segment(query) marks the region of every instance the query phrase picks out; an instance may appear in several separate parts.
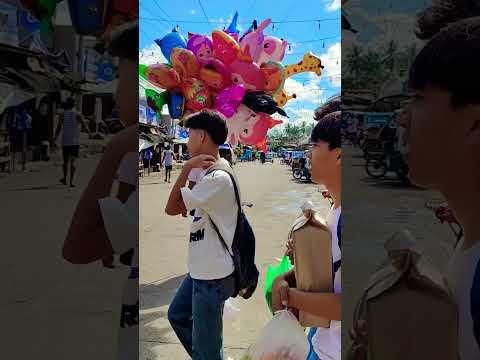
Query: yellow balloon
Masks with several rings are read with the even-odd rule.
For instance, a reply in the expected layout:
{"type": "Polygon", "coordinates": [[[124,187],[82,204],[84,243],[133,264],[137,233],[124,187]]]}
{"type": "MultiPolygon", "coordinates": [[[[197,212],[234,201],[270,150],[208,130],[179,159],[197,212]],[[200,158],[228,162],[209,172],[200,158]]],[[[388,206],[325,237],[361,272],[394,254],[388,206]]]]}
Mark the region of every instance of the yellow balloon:
{"type": "MultiPolygon", "coordinates": [[[[300,73],[308,72],[312,72],[321,77],[323,66],[320,58],[312,53],[313,52],[309,52],[304,54],[303,59],[299,63],[285,66],[285,74],[286,78],[296,75],[300,73]]],[[[283,88],[282,91],[277,95],[274,98],[278,105],[278,106],[283,107],[291,98],[296,98],[296,94],[288,95],[283,88]]]]}

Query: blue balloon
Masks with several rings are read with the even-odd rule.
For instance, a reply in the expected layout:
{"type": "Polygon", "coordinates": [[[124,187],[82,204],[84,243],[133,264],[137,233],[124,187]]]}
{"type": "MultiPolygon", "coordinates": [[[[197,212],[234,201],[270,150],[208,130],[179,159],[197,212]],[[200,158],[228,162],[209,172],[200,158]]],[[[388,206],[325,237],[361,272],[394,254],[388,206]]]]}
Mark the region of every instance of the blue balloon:
{"type": "Polygon", "coordinates": [[[229,33],[234,33],[238,34],[239,32],[238,28],[237,27],[238,15],[238,11],[237,11],[234,16],[230,25],[229,26],[226,30],[229,33]]]}
{"type": "Polygon", "coordinates": [[[179,119],[182,117],[184,110],[184,98],[181,94],[177,93],[169,93],[168,106],[169,113],[172,119],[179,119]]]}
{"type": "Polygon", "coordinates": [[[156,39],[155,42],[161,49],[162,52],[166,59],[170,62],[170,54],[174,48],[186,48],[186,42],[184,37],[174,28],[171,32],[166,35],[161,39],[156,39]]]}

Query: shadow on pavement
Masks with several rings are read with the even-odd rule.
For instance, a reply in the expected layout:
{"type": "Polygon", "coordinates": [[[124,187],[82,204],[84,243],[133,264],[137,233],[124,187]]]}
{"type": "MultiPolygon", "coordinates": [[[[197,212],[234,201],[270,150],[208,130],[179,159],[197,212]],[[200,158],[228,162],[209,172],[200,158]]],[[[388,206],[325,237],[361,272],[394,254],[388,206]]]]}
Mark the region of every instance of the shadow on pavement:
{"type": "Polygon", "coordinates": [[[140,284],[139,290],[140,298],[140,309],[145,310],[159,307],[170,304],[178,288],[187,274],[177,276],[169,279],[163,282],[158,283],[146,284],[140,284]]]}
{"type": "Polygon", "coordinates": [[[309,180],[303,179],[296,179],[292,177],[291,182],[297,183],[300,184],[313,184],[313,182],[309,180]]]}
{"type": "Polygon", "coordinates": [[[382,189],[399,189],[411,191],[423,191],[422,189],[413,185],[404,183],[395,177],[391,178],[387,178],[375,179],[366,177],[360,180],[371,187],[382,189]]]}

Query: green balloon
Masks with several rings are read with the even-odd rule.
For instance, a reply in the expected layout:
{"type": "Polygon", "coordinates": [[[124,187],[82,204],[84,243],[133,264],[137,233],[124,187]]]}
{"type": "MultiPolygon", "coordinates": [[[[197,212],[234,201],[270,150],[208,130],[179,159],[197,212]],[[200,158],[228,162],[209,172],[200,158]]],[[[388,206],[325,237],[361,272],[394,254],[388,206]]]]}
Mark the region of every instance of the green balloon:
{"type": "Polygon", "coordinates": [[[164,91],[160,93],[152,89],[146,89],[145,91],[145,95],[148,99],[150,97],[153,101],[155,105],[157,108],[157,114],[161,114],[163,108],[168,102],[168,91],[164,91]]]}
{"type": "Polygon", "coordinates": [[[147,66],[148,65],[140,64],[139,65],[139,76],[144,79],[147,80],[145,72],[146,72],[147,66]]]}

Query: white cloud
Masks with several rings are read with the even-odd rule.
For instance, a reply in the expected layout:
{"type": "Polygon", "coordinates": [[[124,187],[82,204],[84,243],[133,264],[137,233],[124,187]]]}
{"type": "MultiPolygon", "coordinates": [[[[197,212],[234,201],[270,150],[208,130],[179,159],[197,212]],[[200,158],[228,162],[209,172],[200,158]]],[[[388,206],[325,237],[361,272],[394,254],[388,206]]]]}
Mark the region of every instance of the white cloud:
{"type": "Polygon", "coordinates": [[[297,98],[289,101],[291,102],[299,101],[303,102],[317,104],[319,97],[321,98],[323,94],[324,90],[319,90],[321,78],[320,78],[315,75],[310,77],[311,80],[307,81],[297,81],[292,78],[288,78],[285,82],[284,89],[289,95],[296,94],[297,98]]]}
{"type": "Polygon", "coordinates": [[[288,113],[290,117],[290,123],[300,123],[304,122],[309,123],[313,123],[317,122],[313,119],[314,113],[314,109],[307,109],[303,108],[305,109],[288,109],[288,113]]]}
{"type": "Polygon", "coordinates": [[[197,12],[193,9],[192,9],[188,12],[192,15],[195,15],[196,13],[197,12]]]}
{"type": "Polygon", "coordinates": [[[166,63],[167,61],[161,52],[160,48],[155,44],[153,44],[143,49],[139,52],[139,63],[147,65],[149,65],[157,63],[166,63]]]}
{"type": "Polygon", "coordinates": [[[341,1],[339,0],[328,0],[328,4],[326,6],[326,11],[333,12],[339,10],[341,7],[341,1]]]}
{"type": "Polygon", "coordinates": [[[322,63],[324,67],[322,77],[327,78],[333,87],[341,87],[341,44],[342,43],[338,42],[333,45],[329,47],[326,53],[320,56],[322,63]]]}
{"type": "Polygon", "coordinates": [[[303,121],[307,124],[317,122],[313,118],[314,112],[314,108],[308,109],[310,108],[305,108],[301,109],[286,105],[284,109],[290,117],[286,118],[276,113],[276,114],[272,115],[272,118],[283,121],[283,123],[275,126],[274,129],[282,130],[287,123],[294,124],[301,124],[303,121]]]}

